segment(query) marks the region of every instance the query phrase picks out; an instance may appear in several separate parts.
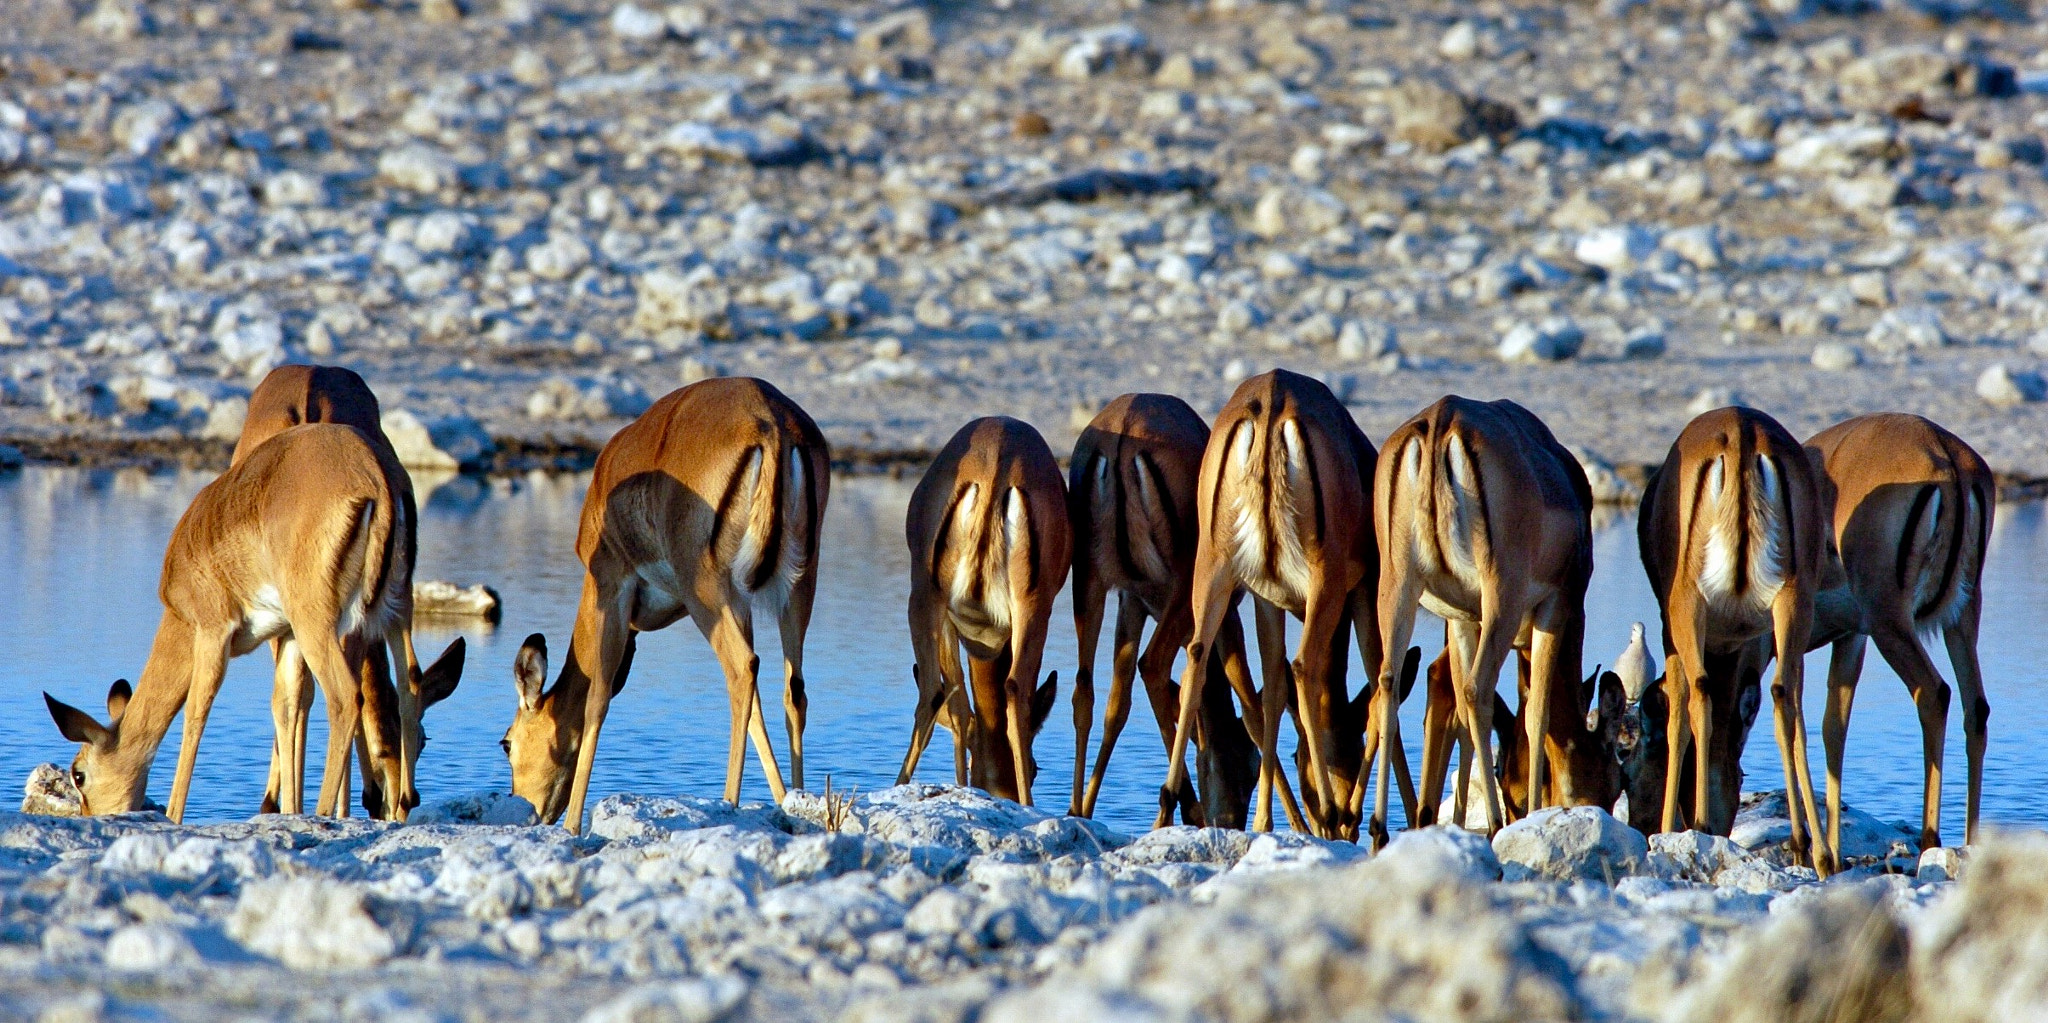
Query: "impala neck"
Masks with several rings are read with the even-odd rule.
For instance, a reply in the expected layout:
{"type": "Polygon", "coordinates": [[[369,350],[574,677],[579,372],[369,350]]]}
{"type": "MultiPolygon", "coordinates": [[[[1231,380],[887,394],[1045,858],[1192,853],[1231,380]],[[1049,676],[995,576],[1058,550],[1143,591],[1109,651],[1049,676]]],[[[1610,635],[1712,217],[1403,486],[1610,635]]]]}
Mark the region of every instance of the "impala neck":
{"type": "Polygon", "coordinates": [[[546,695],[546,707],[556,729],[558,750],[565,757],[573,758],[580,745],[592,673],[599,663],[600,631],[589,622],[590,616],[579,613],[567,652],[556,681],[546,695]]]}
{"type": "Polygon", "coordinates": [[[115,758],[123,770],[134,772],[138,789],[146,787],[148,771],[171,724],[185,704],[192,683],[193,629],[182,619],[166,609],[156,632],[149,657],[134,689],[132,699],[114,727],[116,738],[115,758]]]}

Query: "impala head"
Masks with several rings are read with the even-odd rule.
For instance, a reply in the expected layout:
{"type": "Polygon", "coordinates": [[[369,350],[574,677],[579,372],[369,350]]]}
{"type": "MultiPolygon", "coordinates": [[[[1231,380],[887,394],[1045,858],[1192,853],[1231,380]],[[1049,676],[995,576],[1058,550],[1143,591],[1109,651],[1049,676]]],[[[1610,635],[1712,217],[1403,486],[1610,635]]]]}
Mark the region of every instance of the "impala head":
{"type": "MultiPolygon", "coordinates": [[[[1575,701],[1567,734],[1550,736],[1563,755],[1550,757],[1550,783],[1562,806],[1595,806],[1610,810],[1627,787],[1625,758],[1634,747],[1623,744],[1641,731],[1635,711],[1628,703],[1622,681],[1614,672],[1595,669],[1574,693],[1575,701]]],[[[1493,722],[1502,753],[1497,762],[1504,800],[1515,816],[1524,814],[1528,805],[1528,753],[1521,745],[1525,738],[1522,724],[1497,693],[1493,722]]],[[[1564,719],[1562,715],[1552,715],[1553,723],[1564,719]]]]}
{"type": "Polygon", "coordinates": [[[119,679],[110,688],[107,700],[108,724],[102,725],[85,712],[44,694],[48,708],[63,737],[81,745],[70,769],[70,780],[79,793],[81,813],[91,815],[122,813],[143,808],[146,802],[147,758],[122,749],[118,738],[121,720],[133,694],[129,682],[119,679]]]}
{"type": "Polygon", "coordinates": [[[1015,769],[1007,729],[972,728],[974,754],[971,763],[972,779],[976,786],[1001,798],[1016,799],[1025,788],[1034,784],[1038,766],[1032,751],[1036,737],[1056,704],[1058,672],[1051,672],[1033,694],[1024,728],[1025,764],[1028,776],[1020,786],[1010,787],[1015,769]]]}
{"type": "MultiPolygon", "coordinates": [[[[1667,727],[1669,708],[1665,675],[1659,675],[1644,687],[1639,700],[1625,704],[1615,742],[1625,791],[1629,797],[1629,824],[1646,835],[1659,831],[1668,766],[1667,727]]],[[[1717,713],[1716,732],[1718,746],[1731,724],[1739,729],[1732,738],[1735,754],[1711,757],[1716,792],[1739,793],[1743,774],[1740,764],[1741,752],[1761,706],[1761,688],[1757,685],[1737,685],[1735,706],[1726,713],[1717,713]]],[[[1681,817],[1697,827],[1705,826],[1690,809],[1692,789],[1689,771],[1679,789],[1685,806],[1681,817]]],[[[1732,813],[1733,807],[1723,807],[1724,813],[1732,813]]]]}
{"type": "MultiPolygon", "coordinates": [[[[365,690],[362,726],[373,766],[364,780],[362,804],[366,812],[376,819],[403,820],[421,803],[416,784],[417,765],[427,739],[423,728],[417,730],[411,747],[403,751],[405,771],[401,773],[399,712],[395,688],[380,683],[365,690]],[[407,788],[402,781],[409,773],[416,782],[407,788]]],[[[423,712],[450,696],[459,683],[466,657],[466,641],[458,636],[432,665],[421,671],[420,708],[423,712]]]]}
{"type": "Polygon", "coordinates": [[[519,708],[501,743],[512,770],[513,793],[529,801],[537,809],[541,822],[554,823],[562,817],[569,797],[580,729],[560,727],[559,692],[549,694],[545,689],[549,665],[545,636],[537,632],[526,639],[515,658],[513,673],[519,708]]]}

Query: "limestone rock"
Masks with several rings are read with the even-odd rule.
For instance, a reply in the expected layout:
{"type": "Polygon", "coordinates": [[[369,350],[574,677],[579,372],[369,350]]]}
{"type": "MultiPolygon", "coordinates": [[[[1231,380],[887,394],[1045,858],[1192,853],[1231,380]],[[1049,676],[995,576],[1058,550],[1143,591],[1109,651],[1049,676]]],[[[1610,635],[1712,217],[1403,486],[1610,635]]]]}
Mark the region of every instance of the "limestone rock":
{"type": "Polygon", "coordinates": [[[486,465],[496,446],[478,422],[470,417],[458,415],[441,417],[426,423],[407,409],[394,409],[383,414],[381,424],[401,463],[409,469],[449,472],[481,468],[486,465]]]}
{"type": "Polygon", "coordinates": [[[372,916],[361,888],[321,877],[269,879],[246,887],[227,925],[228,933],[252,952],[272,958],[291,968],[307,970],[360,969],[380,964],[403,950],[401,939],[372,916]]]}
{"type": "Polygon", "coordinates": [[[1643,869],[1648,863],[1648,847],[1641,834],[1597,807],[1551,808],[1536,811],[1501,830],[1493,839],[1493,848],[1501,862],[1505,881],[1532,879],[1612,881],[1643,869]]]}

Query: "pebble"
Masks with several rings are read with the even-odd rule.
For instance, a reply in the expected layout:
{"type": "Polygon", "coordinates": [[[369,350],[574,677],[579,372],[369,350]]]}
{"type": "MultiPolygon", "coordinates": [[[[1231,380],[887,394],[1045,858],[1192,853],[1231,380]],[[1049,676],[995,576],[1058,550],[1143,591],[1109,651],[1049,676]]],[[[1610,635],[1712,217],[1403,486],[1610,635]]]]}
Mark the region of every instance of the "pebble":
{"type": "Polygon", "coordinates": [[[1813,366],[1824,371],[1839,372],[1850,370],[1862,364],[1863,356],[1861,349],[1854,345],[1842,342],[1824,342],[1814,347],[1810,361],[1813,366]]]}
{"type": "Polygon", "coordinates": [[[496,447],[489,436],[473,418],[461,415],[443,416],[426,422],[409,410],[393,409],[382,414],[381,425],[401,463],[410,469],[450,472],[482,468],[496,447]]]}
{"type": "Polygon", "coordinates": [[[1346,319],[1336,339],[1336,350],[1339,358],[1351,362],[1379,360],[1390,356],[1398,358],[1399,348],[1395,329],[1389,324],[1346,319]]]}
{"type": "Polygon", "coordinates": [[[641,41],[658,39],[666,35],[668,30],[667,22],[663,15],[628,2],[620,4],[614,8],[607,22],[612,33],[620,38],[641,41]]]}
{"type": "Polygon", "coordinates": [[[2048,396],[2048,386],[2039,374],[2028,371],[2014,372],[2003,363],[1993,363],[1976,378],[1975,392],[1979,398],[1995,406],[2012,406],[2039,401],[2048,396]]]}
{"type": "Polygon", "coordinates": [[[1572,253],[1581,262],[1617,275],[1631,272],[1657,248],[1658,236],[1653,232],[1634,224],[1603,227],[1582,235],[1572,253]]]}
{"type": "Polygon", "coordinates": [[[1882,314],[1865,335],[1865,342],[1874,347],[1891,350],[1940,347],[1952,343],[1938,313],[1928,306],[1911,306],[1889,310],[1882,314]]]}
{"type": "Polygon", "coordinates": [[[434,194],[459,184],[459,169],[453,159],[443,152],[418,143],[411,143],[382,155],[376,164],[379,177],[391,185],[419,193],[434,194]]]}
{"type": "Polygon", "coordinates": [[[1520,322],[1504,333],[1496,349],[1497,356],[1502,362],[1526,364],[1555,362],[1569,359],[1576,355],[1583,344],[1585,335],[1575,322],[1565,317],[1553,317],[1537,323],[1520,322]]]}

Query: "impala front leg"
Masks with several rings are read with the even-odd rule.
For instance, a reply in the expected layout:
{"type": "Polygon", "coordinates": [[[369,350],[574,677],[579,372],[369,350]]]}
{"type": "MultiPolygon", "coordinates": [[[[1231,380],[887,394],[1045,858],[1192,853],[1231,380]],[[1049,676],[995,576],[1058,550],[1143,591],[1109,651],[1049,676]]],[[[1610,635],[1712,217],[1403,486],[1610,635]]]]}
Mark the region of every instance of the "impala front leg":
{"type": "MultiPolygon", "coordinates": [[[[577,619],[572,656],[585,656],[596,650],[596,670],[588,686],[566,819],[567,828],[574,834],[583,831],[583,814],[598,741],[614,690],[614,676],[624,654],[637,593],[632,582],[626,579],[615,593],[601,596],[594,579],[586,580],[584,600],[577,619]]],[[[742,749],[737,733],[744,723],[744,716],[734,719],[733,755],[742,749]]],[[[736,802],[736,790],[729,764],[728,800],[736,802]]],[[[692,620],[707,621],[698,615],[696,607],[691,609],[692,620]]]]}
{"type": "MultiPolygon", "coordinates": [[[[1812,597],[1803,581],[1801,585],[1784,587],[1778,595],[1773,608],[1777,663],[1773,680],[1774,701],[1782,707],[1789,747],[1780,751],[1789,769],[1788,801],[1794,823],[1793,840],[1795,850],[1800,847],[1802,811],[1811,862],[1821,877],[1826,878],[1834,867],[1818,848],[1821,831],[1809,760],[1803,704],[1804,687],[1803,666],[1812,615],[1812,597]]],[[[1947,686],[1935,676],[1945,721],[1947,686]]],[[[1926,658],[1916,639],[1912,647],[1926,658]]]]}
{"type": "Polygon", "coordinates": [[[192,664],[184,711],[185,716],[183,736],[167,815],[173,821],[181,824],[200,741],[210,713],[210,708],[224,677],[228,655],[228,637],[194,630],[192,636],[192,664]]]}

